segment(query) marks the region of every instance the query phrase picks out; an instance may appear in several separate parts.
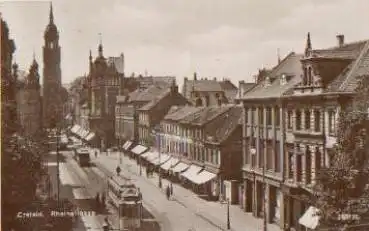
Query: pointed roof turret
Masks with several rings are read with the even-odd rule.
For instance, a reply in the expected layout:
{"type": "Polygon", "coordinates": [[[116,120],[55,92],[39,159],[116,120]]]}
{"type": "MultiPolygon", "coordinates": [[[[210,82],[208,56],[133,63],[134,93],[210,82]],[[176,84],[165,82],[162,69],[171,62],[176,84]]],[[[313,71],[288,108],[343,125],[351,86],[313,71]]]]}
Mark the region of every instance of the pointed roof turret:
{"type": "Polygon", "coordinates": [[[305,50],[305,56],[308,56],[310,51],[312,50],[311,40],[310,36],[310,32],[308,32],[307,37],[306,45],[305,50]]]}
{"type": "Polygon", "coordinates": [[[99,57],[103,57],[103,49],[102,40],[102,36],[100,32],[99,35],[99,41],[100,39],[98,49],[99,57]]]}
{"type": "Polygon", "coordinates": [[[49,24],[54,24],[54,22],[53,9],[52,2],[50,2],[50,6],[49,19],[49,24]]]}

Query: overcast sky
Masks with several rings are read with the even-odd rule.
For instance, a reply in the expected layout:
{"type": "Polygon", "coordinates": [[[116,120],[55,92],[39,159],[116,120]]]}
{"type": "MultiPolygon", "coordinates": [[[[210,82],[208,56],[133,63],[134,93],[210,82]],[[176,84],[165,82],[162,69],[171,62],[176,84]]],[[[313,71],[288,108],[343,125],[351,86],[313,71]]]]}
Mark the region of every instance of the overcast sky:
{"type": "MultiPolygon", "coordinates": [[[[302,52],[305,46],[307,32],[311,32],[312,46],[318,48],[336,45],[336,34],[344,34],[347,42],[358,40],[369,39],[369,0],[363,0],[193,0],[53,0],[55,22],[59,29],[62,58],[62,82],[67,83],[88,71],[88,61],[89,49],[92,49],[93,57],[97,55],[98,39],[101,32],[105,56],[117,56],[124,52],[126,59],[126,76],[133,72],[144,74],[146,69],[149,75],[173,75],[177,77],[178,82],[182,84],[184,75],[192,78],[192,74],[195,70],[200,77],[228,77],[236,84],[241,80],[251,81],[258,68],[274,66],[277,62],[277,52],[279,48],[282,58],[291,51],[302,52]]],[[[40,72],[42,76],[42,56],[43,34],[49,18],[49,1],[9,1],[0,3],[2,15],[9,25],[11,36],[15,41],[17,47],[15,58],[20,67],[27,70],[32,60],[33,49],[40,66],[40,72]]]]}

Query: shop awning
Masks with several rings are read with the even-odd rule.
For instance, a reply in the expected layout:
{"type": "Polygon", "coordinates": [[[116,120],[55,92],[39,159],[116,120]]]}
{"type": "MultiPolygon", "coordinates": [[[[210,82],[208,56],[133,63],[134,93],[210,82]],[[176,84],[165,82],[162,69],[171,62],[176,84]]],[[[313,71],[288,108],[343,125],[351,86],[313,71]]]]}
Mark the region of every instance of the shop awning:
{"type": "Polygon", "coordinates": [[[190,166],[186,171],[181,174],[181,176],[182,176],[195,183],[195,180],[198,174],[201,170],[202,168],[196,165],[190,165],[190,166]]]}
{"type": "Polygon", "coordinates": [[[130,141],[126,141],[123,146],[122,146],[124,150],[128,150],[129,148],[132,144],[132,142],[130,141]]]}
{"type": "Polygon", "coordinates": [[[138,145],[136,146],[131,150],[134,154],[139,155],[146,151],[148,148],[142,145],[138,145]]]}
{"type": "Polygon", "coordinates": [[[154,151],[149,153],[152,153],[150,155],[146,157],[147,161],[151,162],[153,160],[157,158],[158,158],[159,154],[158,152],[154,151]]]}
{"type": "Polygon", "coordinates": [[[90,132],[86,137],[86,139],[85,137],[86,141],[90,141],[95,137],[95,133],[94,132],[90,132]]]}
{"type": "Polygon", "coordinates": [[[182,162],[180,162],[171,170],[176,173],[182,172],[188,168],[189,168],[189,165],[186,164],[182,162]]]}
{"type": "Polygon", "coordinates": [[[203,184],[215,178],[216,178],[217,175],[212,173],[205,170],[202,171],[198,174],[197,175],[195,179],[194,178],[194,183],[198,184],[199,185],[203,184]]]}
{"type": "Polygon", "coordinates": [[[176,165],[179,161],[177,158],[171,157],[169,160],[162,165],[161,166],[162,169],[167,170],[168,170],[176,165]]]}
{"type": "Polygon", "coordinates": [[[318,226],[320,217],[316,213],[320,211],[318,209],[312,206],[310,206],[305,212],[303,215],[299,220],[299,224],[300,224],[310,229],[314,229],[318,226]]]}
{"type": "Polygon", "coordinates": [[[80,126],[76,124],[71,128],[71,132],[76,134],[80,128],[80,126]]]}
{"type": "Polygon", "coordinates": [[[146,159],[153,153],[151,152],[147,152],[143,154],[139,157],[146,159]]]}
{"type": "Polygon", "coordinates": [[[160,155],[155,159],[151,160],[150,162],[155,165],[160,165],[168,161],[168,160],[172,157],[166,154],[162,154],[160,155]]]}
{"type": "Polygon", "coordinates": [[[82,138],[84,139],[88,136],[90,132],[88,130],[84,130],[83,134],[81,135],[83,135],[82,138]]]}

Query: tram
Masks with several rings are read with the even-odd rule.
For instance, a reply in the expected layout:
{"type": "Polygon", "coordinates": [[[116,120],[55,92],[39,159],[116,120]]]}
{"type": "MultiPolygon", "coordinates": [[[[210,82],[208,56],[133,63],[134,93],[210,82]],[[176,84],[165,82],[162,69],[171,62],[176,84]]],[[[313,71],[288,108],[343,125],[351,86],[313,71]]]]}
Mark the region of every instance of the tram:
{"type": "Polygon", "coordinates": [[[80,148],[75,148],[74,151],[74,158],[80,166],[84,167],[84,166],[88,167],[90,164],[90,154],[88,149],[80,148]]]}
{"type": "Polygon", "coordinates": [[[118,211],[119,215],[120,229],[136,229],[141,227],[142,205],[142,196],[138,188],[127,178],[120,176],[111,176],[108,181],[108,194],[109,202],[115,206],[118,211]]]}

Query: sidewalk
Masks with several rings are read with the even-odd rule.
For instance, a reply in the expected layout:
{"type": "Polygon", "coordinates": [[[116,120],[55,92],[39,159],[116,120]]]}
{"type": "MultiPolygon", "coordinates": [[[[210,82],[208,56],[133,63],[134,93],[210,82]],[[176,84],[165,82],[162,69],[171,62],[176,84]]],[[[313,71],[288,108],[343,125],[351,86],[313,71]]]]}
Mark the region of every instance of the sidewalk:
{"type": "MultiPolygon", "coordinates": [[[[227,218],[227,205],[216,202],[212,202],[206,201],[198,197],[196,194],[189,190],[184,188],[179,184],[173,183],[174,200],[176,201],[193,212],[198,216],[204,219],[223,230],[226,230],[227,218]]],[[[238,205],[230,205],[230,218],[231,230],[236,231],[244,231],[245,229],[254,231],[262,229],[263,220],[259,218],[254,218],[251,214],[243,212],[238,205]]],[[[135,175],[139,175],[139,167],[134,160],[130,160],[129,158],[122,155],[122,168],[125,167],[135,175]]],[[[147,178],[145,172],[145,168],[142,166],[142,178],[154,185],[158,188],[158,175],[155,173],[153,177],[147,178]]],[[[99,157],[112,159],[118,162],[118,156],[116,152],[115,154],[106,155],[102,155],[99,157]]],[[[276,224],[268,224],[268,231],[279,231],[281,230],[276,224]]],[[[170,183],[167,179],[162,179],[162,188],[163,194],[165,187],[170,183]]]]}

